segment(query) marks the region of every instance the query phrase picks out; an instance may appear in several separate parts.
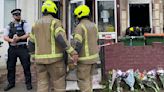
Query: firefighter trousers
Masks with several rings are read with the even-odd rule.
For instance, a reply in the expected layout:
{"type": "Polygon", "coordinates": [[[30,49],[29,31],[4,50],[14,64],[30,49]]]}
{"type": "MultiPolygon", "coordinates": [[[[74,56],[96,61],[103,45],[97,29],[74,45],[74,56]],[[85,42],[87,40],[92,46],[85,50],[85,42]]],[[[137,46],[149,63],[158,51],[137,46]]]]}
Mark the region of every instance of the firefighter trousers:
{"type": "Polygon", "coordinates": [[[36,64],[37,74],[37,92],[49,92],[50,89],[51,91],[51,85],[54,90],[54,92],[66,92],[66,83],[65,78],[66,74],[66,70],[64,61],[59,61],[55,62],[51,64],[36,64]]]}
{"type": "Polygon", "coordinates": [[[79,87],[81,92],[93,92],[92,87],[92,82],[93,68],[94,65],[92,64],[78,64],[77,69],[78,84],[79,87]]]}

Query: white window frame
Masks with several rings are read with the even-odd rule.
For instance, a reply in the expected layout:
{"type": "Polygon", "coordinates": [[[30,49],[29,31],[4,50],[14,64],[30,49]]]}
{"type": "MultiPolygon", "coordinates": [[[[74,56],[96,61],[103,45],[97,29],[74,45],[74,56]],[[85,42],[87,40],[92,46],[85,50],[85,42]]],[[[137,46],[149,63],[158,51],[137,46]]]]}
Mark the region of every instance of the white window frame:
{"type": "Polygon", "coordinates": [[[153,17],[152,12],[152,0],[128,0],[128,28],[130,25],[130,12],[129,7],[130,9],[129,5],[132,4],[149,4],[149,17],[150,15],[149,19],[150,23],[150,28],[153,28],[152,21],[152,15],[153,17]]]}
{"type": "Polygon", "coordinates": [[[96,0],[95,3],[95,7],[96,19],[96,23],[98,26],[98,9],[97,5],[98,3],[96,2],[101,1],[114,1],[114,14],[115,18],[114,16],[115,20],[114,18],[115,24],[115,32],[99,32],[99,39],[115,39],[116,44],[117,42],[117,5],[116,0],[96,0]],[[111,37],[108,38],[103,38],[102,35],[106,35],[111,37]]]}
{"type": "Polygon", "coordinates": [[[1,3],[0,8],[0,10],[2,13],[0,17],[0,21],[1,19],[0,23],[1,27],[0,25],[0,30],[3,31],[1,29],[5,28],[4,27],[4,0],[0,0],[0,5],[1,3]]]}
{"type": "Polygon", "coordinates": [[[68,28],[69,26],[68,31],[68,37],[69,43],[71,41],[72,37],[71,31],[74,31],[72,30],[71,29],[71,18],[72,20],[71,15],[70,8],[71,10],[71,4],[75,3],[82,2],[82,4],[85,4],[85,0],[72,0],[69,2],[69,6],[68,19],[69,17],[68,24],[68,28]]]}
{"type": "MultiPolygon", "coordinates": [[[[3,11],[2,15],[3,13],[2,17],[3,15],[3,20],[1,21],[3,21],[2,25],[3,23],[3,27],[4,29],[7,25],[5,23],[5,16],[6,18],[5,13],[5,0],[2,0],[3,4],[2,2],[3,6],[2,4],[3,8],[2,7],[3,11]]],[[[17,0],[14,0],[15,6],[13,8],[17,8],[17,0]]],[[[12,16],[9,10],[9,18],[13,19],[12,18],[12,16]]],[[[9,22],[12,20],[8,21],[9,22]]],[[[12,8],[10,9],[12,10],[12,8]]],[[[7,24],[8,24],[8,23],[7,22],[7,24]]]]}

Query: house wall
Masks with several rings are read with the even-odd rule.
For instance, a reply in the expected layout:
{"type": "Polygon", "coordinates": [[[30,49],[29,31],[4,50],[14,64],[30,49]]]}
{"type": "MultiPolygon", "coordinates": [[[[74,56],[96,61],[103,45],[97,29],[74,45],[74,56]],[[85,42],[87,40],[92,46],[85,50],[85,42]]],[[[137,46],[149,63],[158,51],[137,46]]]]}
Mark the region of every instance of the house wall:
{"type": "Polygon", "coordinates": [[[153,27],[154,33],[163,33],[163,19],[162,21],[163,17],[163,11],[162,4],[162,0],[154,0],[153,5],[153,27]]]}
{"type": "MultiPolygon", "coordinates": [[[[22,18],[28,21],[31,26],[32,26],[33,23],[37,20],[39,15],[39,10],[41,10],[37,7],[39,7],[39,0],[17,0],[17,8],[21,8],[22,10],[22,18]]],[[[163,33],[163,20],[161,19],[164,19],[163,11],[164,1],[162,0],[152,0],[153,8],[153,14],[150,16],[152,16],[153,28],[153,32],[156,33],[163,33]]],[[[122,37],[125,33],[125,31],[128,26],[128,20],[129,16],[128,11],[128,0],[119,0],[120,2],[120,6],[119,4],[120,8],[120,34],[122,37]]],[[[66,24],[67,22],[67,17],[69,16],[66,16],[66,12],[68,12],[67,10],[67,6],[66,6],[68,2],[67,0],[60,0],[61,2],[61,6],[64,11],[62,11],[62,18],[61,18],[65,29],[69,28],[68,27],[66,24]]],[[[0,0],[0,12],[4,13],[4,0],[0,0]]],[[[0,30],[1,32],[4,27],[4,21],[0,21],[0,30]]],[[[4,20],[4,18],[3,13],[1,17],[0,15],[0,20],[4,20]]],[[[7,51],[7,45],[9,44],[5,44],[4,43],[3,48],[6,48],[7,51]]]]}
{"type": "Polygon", "coordinates": [[[120,35],[122,36],[125,35],[126,28],[128,27],[128,9],[127,11],[128,7],[127,9],[128,5],[128,0],[120,0],[120,23],[121,21],[120,26],[120,31],[121,29],[120,33],[121,31],[120,35]]]}
{"type": "Polygon", "coordinates": [[[163,27],[164,22],[163,17],[164,13],[163,4],[164,1],[162,0],[160,2],[160,27],[161,33],[164,33],[163,29],[164,25],[163,27]]]}
{"type": "MultiPolygon", "coordinates": [[[[39,16],[40,13],[39,13],[41,9],[39,9],[39,0],[17,0],[16,4],[16,8],[18,8],[22,9],[22,16],[21,14],[22,19],[26,20],[30,25],[31,27],[35,21],[38,20],[39,16]]],[[[1,20],[3,21],[0,21],[0,41],[2,41],[5,43],[1,46],[3,47],[0,47],[0,68],[2,68],[6,67],[7,51],[8,47],[8,43],[3,40],[3,34],[2,34],[4,30],[3,31],[4,27],[4,0],[0,0],[0,12],[2,12],[2,16],[1,14],[0,19],[1,20]]],[[[63,15],[62,13],[62,17],[64,28],[66,28],[66,15],[65,17],[66,13],[65,11],[66,7],[65,0],[61,0],[61,8],[62,6],[64,11],[62,11],[63,15]]]]}
{"type": "MultiPolygon", "coordinates": [[[[163,3],[164,1],[162,0],[151,0],[152,8],[152,15],[149,16],[152,17],[152,28],[153,26],[152,30],[152,33],[163,33],[163,3]]],[[[129,22],[129,17],[128,4],[129,0],[120,0],[120,14],[121,12],[120,17],[121,24],[120,22],[121,26],[121,36],[124,36],[125,35],[125,31],[128,26],[129,22]]]]}
{"type": "MultiPolygon", "coordinates": [[[[17,0],[17,4],[16,4],[17,6],[15,7],[22,9],[22,19],[25,19],[30,25],[31,27],[35,20],[36,21],[38,18],[38,0],[17,0]]],[[[2,13],[0,17],[0,41],[2,41],[5,43],[1,46],[3,47],[0,47],[0,68],[5,68],[6,66],[7,55],[8,43],[3,40],[4,22],[4,0],[0,0],[0,12],[2,13]]]]}
{"type": "MultiPolygon", "coordinates": [[[[0,68],[2,68],[6,67],[6,61],[5,63],[6,59],[7,48],[7,46],[8,48],[7,43],[5,43],[2,45],[3,47],[4,48],[0,47],[0,68]]],[[[0,41],[3,41],[2,30],[3,32],[4,20],[4,13],[3,15],[4,11],[4,0],[0,0],[0,10],[1,14],[0,19],[1,20],[0,23],[0,41]]]]}
{"type": "Polygon", "coordinates": [[[38,0],[17,0],[17,8],[21,8],[22,10],[22,19],[28,20],[27,21],[30,25],[31,27],[32,25],[38,18],[38,4],[39,6],[38,0]]]}
{"type": "Polygon", "coordinates": [[[0,21],[1,19],[0,24],[0,31],[2,31],[1,28],[2,30],[4,23],[3,25],[4,21],[3,22],[4,18],[3,20],[4,16],[4,13],[3,15],[4,9],[4,0],[0,0],[0,12],[2,13],[0,17],[0,21]]]}

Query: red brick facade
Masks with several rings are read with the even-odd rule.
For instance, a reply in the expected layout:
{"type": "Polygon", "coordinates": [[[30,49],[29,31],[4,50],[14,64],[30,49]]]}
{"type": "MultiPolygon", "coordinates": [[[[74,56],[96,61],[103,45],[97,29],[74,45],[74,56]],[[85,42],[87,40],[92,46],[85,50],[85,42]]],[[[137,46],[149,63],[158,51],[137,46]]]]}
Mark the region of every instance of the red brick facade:
{"type": "Polygon", "coordinates": [[[121,43],[119,43],[105,47],[105,71],[107,72],[108,70],[115,69],[127,70],[128,69],[139,69],[140,71],[153,69],[159,67],[164,67],[164,45],[161,44],[163,43],[153,43],[153,45],[141,46],[125,46],[121,43]]]}

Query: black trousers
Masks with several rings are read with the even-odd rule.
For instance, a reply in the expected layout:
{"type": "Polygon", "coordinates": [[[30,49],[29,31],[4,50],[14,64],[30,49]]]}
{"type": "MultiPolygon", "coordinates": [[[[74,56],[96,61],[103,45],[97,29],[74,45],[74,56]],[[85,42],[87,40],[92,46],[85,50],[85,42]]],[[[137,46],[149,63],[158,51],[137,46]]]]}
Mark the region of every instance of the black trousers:
{"type": "Polygon", "coordinates": [[[21,46],[9,46],[8,53],[7,68],[8,72],[7,77],[9,84],[15,84],[15,80],[16,66],[17,58],[19,58],[22,66],[23,66],[25,78],[25,83],[27,84],[31,84],[31,75],[30,64],[31,66],[30,60],[30,56],[28,52],[27,46],[23,45],[21,46]]]}

